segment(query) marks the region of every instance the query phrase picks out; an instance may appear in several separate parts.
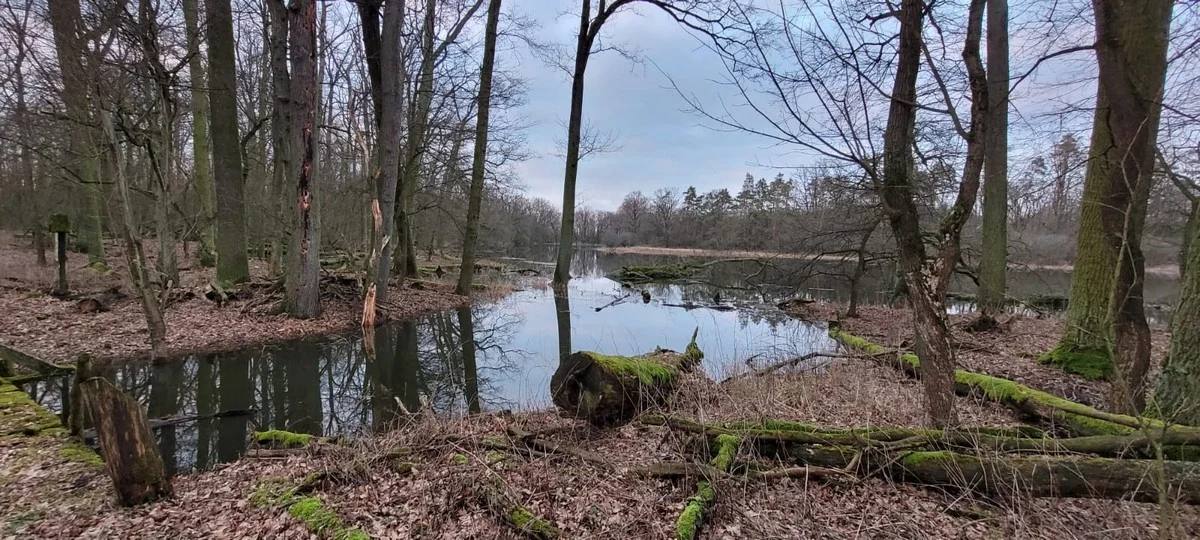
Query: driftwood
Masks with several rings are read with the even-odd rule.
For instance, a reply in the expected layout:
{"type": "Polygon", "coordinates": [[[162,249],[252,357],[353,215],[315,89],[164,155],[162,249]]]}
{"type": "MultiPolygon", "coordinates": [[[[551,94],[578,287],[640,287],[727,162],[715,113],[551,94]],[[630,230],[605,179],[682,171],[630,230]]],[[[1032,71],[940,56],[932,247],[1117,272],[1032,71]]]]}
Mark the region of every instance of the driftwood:
{"type": "Polygon", "coordinates": [[[150,502],[172,495],[172,488],[144,411],[137,400],[123,393],[107,380],[99,377],[93,377],[79,383],[81,391],[91,416],[96,422],[98,440],[105,467],[114,484],[121,504],[131,506],[150,502]]]}
{"type": "MultiPolygon", "coordinates": [[[[155,430],[186,423],[194,422],[207,419],[249,415],[256,413],[256,409],[240,409],[207,414],[185,415],[176,415],[153,418],[149,418],[147,422],[150,429],[155,430]]],[[[86,429],[81,431],[80,435],[86,440],[96,439],[96,429],[86,429]]]]}
{"type": "MultiPolygon", "coordinates": [[[[1132,437],[1108,436],[1059,439],[1009,436],[1003,428],[996,430],[981,428],[951,432],[902,428],[883,429],[827,430],[786,422],[768,421],[755,428],[749,423],[704,424],[684,419],[649,416],[643,422],[706,435],[711,442],[730,437],[743,440],[765,457],[821,470],[841,470],[864,476],[880,475],[893,480],[935,486],[975,490],[1000,496],[1022,493],[1034,496],[1049,496],[1156,501],[1163,485],[1171,497],[1192,504],[1200,504],[1200,462],[1082,456],[1077,453],[1123,456],[1152,454],[1147,442],[1132,437]],[[1058,455],[1029,455],[1029,452],[1062,453],[1058,455]]],[[[1195,459],[1199,456],[1193,444],[1175,447],[1195,459]]]]}
{"type": "Polygon", "coordinates": [[[575,352],[563,360],[551,379],[551,394],[554,404],[567,413],[587,420],[596,426],[609,426],[627,423],[647,407],[661,402],[678,384],[680,376],[695,369],[704,355],[695,342],[695,334],[683,353],[661,349],[636,357],[610,356],[588,351],[575,352]]]}

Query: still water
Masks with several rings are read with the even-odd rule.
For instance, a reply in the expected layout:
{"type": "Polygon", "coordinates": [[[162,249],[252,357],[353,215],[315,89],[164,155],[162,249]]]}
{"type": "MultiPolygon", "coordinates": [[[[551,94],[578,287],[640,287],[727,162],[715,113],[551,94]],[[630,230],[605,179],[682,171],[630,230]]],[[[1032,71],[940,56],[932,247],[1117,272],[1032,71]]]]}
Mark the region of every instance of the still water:
{"type": "MultiPolygon", "coordinates": [[[[591,252],[581,255],[567,297],[556,297],[539,276],[526,281],[526,287],[494,303],[430,314],[412,322],[382,326],[374,332],[375,359],[368,359],[361,335],[342,335],[303,340],[231,353],[192,356],[163,365],[136,363],[115,367],[104,375],[147,405],[149,417],[208,416],[227,411],[255,410],[253,414],[199,420],[158,429],[157,434],[166,460],[175,471],[204,468],[242,456],[250,430],[280,429],[326,436],[354,436],[367,431],[385,429],[408,411],[426,407],[443,414],[538,408],[549,405],[549,382],[562,351],[595,350],[611,354],[636,355],[661,347],[682,350],[698,328],[698,344],[705,353],[704,368],[712,377],[723,377],[751,360],[760,364],[808,352],[833,348],[823,326],[790,319],[749,289],[724,290],[710,284],[649,285],[650,302],[644,302],[640,291],[626,289],[603,275],[628,261],[591,252]],[[719,292],[722,309],[675,307],[694,303],[713,305],[719,292]]],[[[61,384],[50,381],[32,389],[40,403],[60,409],[61,384]]]]}
{"type": "MultiPolygon", "coordinates": [[[[661,347],[682,350],[696,328],[707,374],[717,379],[744,367],[748,360],[760,365],[805,353],[833,349],[823,324],[806,323],[786,316],[772,305],[784,297],[801,296],[845,302],[850,294],[836,265],[815,266],[809,261],[778,261],[768,268],[752,263],[725,263],[712,267],[705,277],[688,284],[653,284],[632,291],[605,277],[623,266],[679,261],[657,256],[620,255],[584,250],[575,259],[567,297],[555,296],[545,284],[552,268],[541,261],[552,260],[553,251],[529,254],[526,259],[505,262],[542,271],[540,275],[521,280],[522,289],[495,303],[426,315],[414,321],[379,327],[373,338],[375,359],[368,359],[361,335],[335,335],[228,353],[192,356],[163,365],[132,363],[114,368],[104,375],[146,404],[150,417],[195,416],[208,417],[155,430],[166,461],[173,472],[207,468],[243,455],[250,430],[280,429],[326,436],[352,436],[387,428],[409,412],[425,408],[444,414],[539,408],[549,405],[549,380],[563,352],[592,349],[610,354],[635,355],[661,347]],[[217,413],[248,410],[253,413],[213,418],[217,413]],[[641,289],[651,294],[645,303],[641,289]]],[[[1069,272],[1010,272],[1012,296],[1067,293],[1069,272]]],[[[863,278],[862,302],[887,298],[893,273],[879,268],[863,278]]],[[[30,389],[36,400],[53,409],[61,409],[61,381],[48,381],[30,389]]],[[[1171,280],[1147,282],[1147,302],[1171,301],[1178,285],[1171,280]]],[[[965,292],[973,289],[969,283],[954,287],[965,292]]]]}

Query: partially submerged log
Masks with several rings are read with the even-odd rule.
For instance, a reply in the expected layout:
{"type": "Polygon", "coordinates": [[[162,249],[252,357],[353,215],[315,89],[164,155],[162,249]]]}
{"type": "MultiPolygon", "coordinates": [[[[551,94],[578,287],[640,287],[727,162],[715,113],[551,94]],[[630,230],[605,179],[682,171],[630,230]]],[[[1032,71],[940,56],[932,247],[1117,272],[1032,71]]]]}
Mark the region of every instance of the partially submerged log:
{"type": "Polygon", "coordinates": [[[99,377],[93,377],[79,383],[83,399],[86,403],[91,417],[95,420],[98,441],[107,472],[113,481],[121,504],[131,506],[151,502],[172,495],[172,487],[145,414],[137,400],[123,393],[107,380],[99,377]]]}
{"type": "MultiPolygon", "coordinates": [[[[1161,438],[1169,434],[1200,442],[1200,428],[1185,426],[1166,426],[1161,421],[1144,417],[1135,417],[1102,411],[999,377],[959,369],[955,371],[955,392],[960,395],[980,397],[1009,407],[1027,419],[1056,427],[1062,427],[1077,435],[1128,435],[1138,432],[1152,432],[1161,438]]],[[[911,377],[920,378],[920,360],[915,354],[892,350],[841,329],[837,322],[831,321],[828,330],[830,337],[850,349],[859,351],[895,367],[911,377]]]]}
{"type": "Polygon", "coordinates": [[[696,344],[696,332],[683,353],[661,349],[636,357],[611,356],[589,351],[576,352],[562,360],[551,380],[551,394],[554,404],[567,413],[587,420],[598,427],[624,424],[648,407],[657,404],[678,385],[680,376],[695,369],[703,358],[703,353],[696,344]]]}
{"type": "Polygon", "coordinates": [[[667,282],[692,278],[703,269],[704,265],[684,263],[676,263],[678,264],[642,266],[625,266],[609,277],[615,281],[625,284],[638,284],[656,282],[667,282]]]}

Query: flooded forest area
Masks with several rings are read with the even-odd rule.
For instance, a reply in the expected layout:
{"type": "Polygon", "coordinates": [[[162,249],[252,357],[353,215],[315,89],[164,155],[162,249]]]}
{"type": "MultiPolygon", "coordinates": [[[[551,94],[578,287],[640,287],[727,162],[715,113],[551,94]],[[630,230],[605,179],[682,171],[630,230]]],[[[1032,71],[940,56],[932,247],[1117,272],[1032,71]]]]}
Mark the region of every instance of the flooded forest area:
{"type": "Polygon", "coordinates": [[[545,540],[575,538],[1195,538],[1200,527],[1200,105],[1193,97],[1200,63],[1200,6],[1171,0],[962,1],[528,0],[2,0],[0,15],[0,538],[492,538],[545,540]]]}

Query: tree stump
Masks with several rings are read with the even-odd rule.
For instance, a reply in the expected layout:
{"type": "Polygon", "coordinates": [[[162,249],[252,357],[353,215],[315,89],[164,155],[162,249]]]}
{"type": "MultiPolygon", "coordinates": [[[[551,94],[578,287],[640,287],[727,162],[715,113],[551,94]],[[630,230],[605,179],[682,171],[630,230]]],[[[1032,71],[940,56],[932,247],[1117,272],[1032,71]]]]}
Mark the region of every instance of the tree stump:
{"type": "Polygon", "coordinates": [[[70,229],[70,225],[68,216],[61,214],[55,214],[50,217],[48,227],[49,231],[55,234],[56,244],[56,255],[57,277],[51,293],[55,295],[65,295],[69,290],[67,282],[66,272],[67,256],[67,234],[70,229]]]}
{"type": "Polygon", "coordinates": [[[661,349],[636,357],[611,356],[589,351],[576,352],[563,359],[551,380],[551,393],[554,404],[567,413],[587,420],[596,426],[612,426],[627,423],[646,408],[660,403],[667,394],[678,386],[680,375],[695,369],[703,358],[703,353],[696,344],[696,333],[683,353],[661,349]]]}
{"type": "Polygon", "coordinates": [[[172,486],[168,478],[146,415],[137,400],[123,393],[107,380],[99,377],[91,377],[79,383],[83,399],[96,426],[97,438],[106,469],[113,482],[121,505],[130,506],[151,502],[172,495],[172,486]]]}

